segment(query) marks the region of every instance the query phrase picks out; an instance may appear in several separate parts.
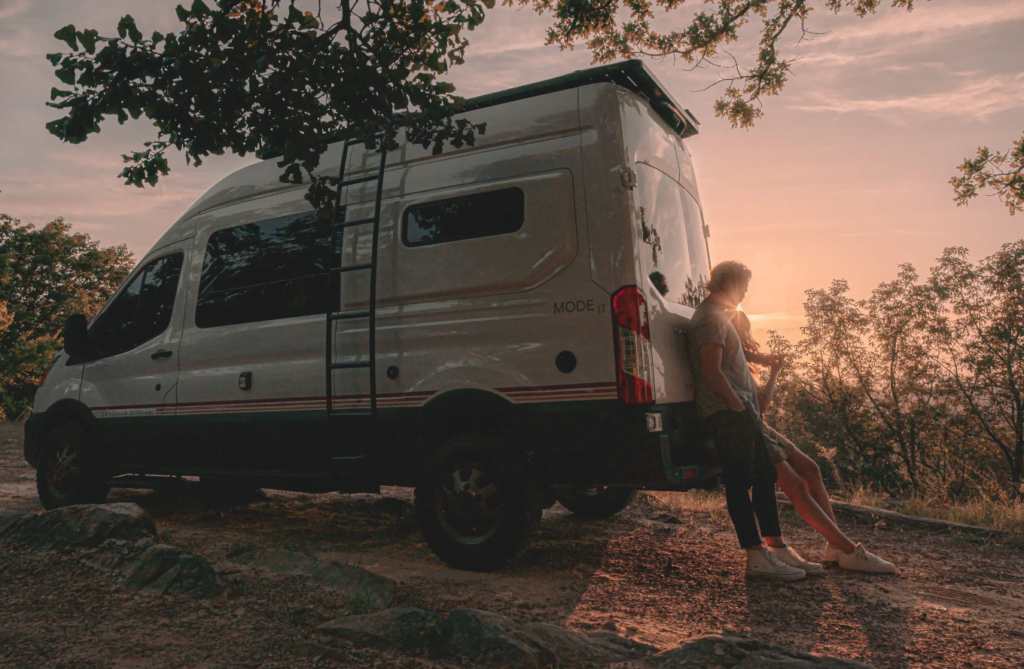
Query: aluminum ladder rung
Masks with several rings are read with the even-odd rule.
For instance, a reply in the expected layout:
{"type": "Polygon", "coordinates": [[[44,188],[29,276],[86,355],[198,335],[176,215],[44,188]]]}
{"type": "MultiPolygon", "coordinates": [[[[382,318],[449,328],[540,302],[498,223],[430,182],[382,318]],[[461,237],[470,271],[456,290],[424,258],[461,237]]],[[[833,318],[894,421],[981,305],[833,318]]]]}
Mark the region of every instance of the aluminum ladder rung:
{"type": "Polygon", "coordinates": [[[329,314],[328,317],[331,321],[337,321],[370,317],[371,312],[367,310],[365,311],[343,312],[339,313],[329,314]]]}
{"type": "Polygon", "coordinates": [[[354,177],[340,181],[338,184],[338,189],[352,185],[373,181],[377,181],[379,178],[379,174],[372,174],[358,177],[354,177]]]}
{"type": "Polygon", "coordinates": [[[372,367],[370,362],[348,362],[338,363],[334,362],[329,364],[328,368],[331,370],[346,369],[368,368],[372,367]]]}
{"type": "Polygon", "coordinates": [[[331,272],[336,273],[343,273],[353,271],[365,270],[373,268],[373,263],[362,263],[362,264],[343,266],[331,268],[331,272]]]}
{"type": "Polygon", "coordinates": [[[340,221],[335,224],[335,229],[338,230],[365,224],[375,223],[378,219],[375,217],[368,217],[361,219],[357,219],[350,221],[340,221]]]}

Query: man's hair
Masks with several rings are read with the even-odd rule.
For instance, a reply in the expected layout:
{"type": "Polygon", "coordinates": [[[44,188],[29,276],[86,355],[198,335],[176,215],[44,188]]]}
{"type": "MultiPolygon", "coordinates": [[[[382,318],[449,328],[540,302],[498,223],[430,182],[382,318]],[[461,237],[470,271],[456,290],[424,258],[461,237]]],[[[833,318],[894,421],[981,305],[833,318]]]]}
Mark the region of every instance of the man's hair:
{"type": "Polygon", "coordinates": [[[736,282],[746,282],[750,280],[752,276],[752,271],[742,263],[738,261],[727,260],[719,263],[712,268],[710,278],[707,284],[707,288],[709,292],[716,292],[724,290],[727,286],[736,282]]]}

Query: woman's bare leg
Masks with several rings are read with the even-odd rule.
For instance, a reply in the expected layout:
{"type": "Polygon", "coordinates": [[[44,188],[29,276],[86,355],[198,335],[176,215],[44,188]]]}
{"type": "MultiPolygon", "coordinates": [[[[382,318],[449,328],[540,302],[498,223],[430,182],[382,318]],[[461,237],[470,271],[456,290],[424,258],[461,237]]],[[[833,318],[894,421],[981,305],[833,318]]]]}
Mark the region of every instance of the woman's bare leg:
{"type": "Polygon", "coordinates": [[[807,485],[810,493],[817,503],[833,522],[837,523],[819,467],[812,459],[797,448],[794,448],[790,457],[786,461],[803,480],[807,485]]]}
{"type": "Polygon", "coordinates": [[[811,488],[790,464],[788,460],[777,465],[778,473],[778,485],[792,502],[799,515],[816,531],[827,539],[830,544],[845,553],[852,553],[855,548],[855,544],[841,532],[830,513],[831,509],[826,497],[826,506],[822,507],[811,493],[811,488]]]}

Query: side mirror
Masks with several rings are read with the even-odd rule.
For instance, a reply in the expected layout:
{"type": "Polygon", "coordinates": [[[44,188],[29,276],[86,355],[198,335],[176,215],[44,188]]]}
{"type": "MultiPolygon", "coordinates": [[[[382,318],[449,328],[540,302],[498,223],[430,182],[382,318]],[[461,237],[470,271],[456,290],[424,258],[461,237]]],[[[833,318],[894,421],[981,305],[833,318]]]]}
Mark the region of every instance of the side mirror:
{"type": "Polygon", "coordinates": [[[79,357],[87,355],[89,347],[87,324],[85,316],[81,314],[71,314],[67,319],[63,333],[64,349],[71,356],[79,357]]]}

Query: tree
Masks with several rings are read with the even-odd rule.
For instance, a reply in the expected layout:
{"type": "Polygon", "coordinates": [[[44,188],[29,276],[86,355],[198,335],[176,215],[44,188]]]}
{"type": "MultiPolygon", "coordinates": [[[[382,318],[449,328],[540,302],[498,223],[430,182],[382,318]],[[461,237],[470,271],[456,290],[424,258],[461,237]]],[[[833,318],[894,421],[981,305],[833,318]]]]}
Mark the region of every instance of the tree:
{"type": "Polygon", "coordinates": [[[95,314],[130,272],[134,262],[126,246],[102,247],[87,234],[71,233],[71,225],[59,218],[38,229],[0,213],[0,320],[0,413],[16,419],[27,411],[35,387],[46,368],[48,360],[61,346],[59,337],[67,316],[73,313],[95,314]]]}
{"type": "MultiPolygon", "coordinates": [[[[693,68],[711,64],[733,73],[719,78],[725,86],[722,96],[715,104],[715,115],[729,120],[734,127],[750,127],[762,114],[762,98],[779,94],[786,83],[796,56],[783,53],[782,43],[792,30],[802,39],[809,33],[807,22],[816,7],[839,14],[845,4],[860,18],[874,13],[881,0],[704,0],[713,8],[697,12],[685,29],[662,32],[652,27],[656,10],[673,11],[685,6],[685,0],[502,0],[505,5],[530,5],[539,13],[551,14],[556,21],[547,33],[547,42],[568,50],[582,42],[590,49],[595,63],[606,63],[622,58],[678,58],[693,68]],[[739,39],[744,28],[759,19],[760,40],[757,54],[750,62],[742,63],[725,49],[739,39]],[[628,19],[620,20],[627,13],[628,19]]],[[[892,0],[892,6],[912,10],[915,0],[892,0]]]]}
{"type": "Polygon", "coordinates": [[[213,9],[201,0],[194,0],[189,10],[179,5],[175,11],[184,28],[176,34],[144,36],[129,14],[119,20],[116,37],[102,37],[97,30],[66,26],[54,34],[73,51],[47,55],[65,89],[53,88],[49,104],[67,115],[46,125],[50,132],[66,142],[79,143],[98,131],[105,117],[115,116],[120,124],[143,115],[155,124],[157,137],[123,159],[129,164],[120,175],[132,186],[154,185],[169,169],[165,154],[172,147],[198,166],[207,155],[230,151],[241,156],[268,147],[281,152],[282,181],[301,183],[305,175],[313,183],[308,197],[315,206],[328,205],[332,178],[313,178],[329,142],[352,138],[377,147],[381,133],[392,148],[399,130],[411,141],[439,152],[446,141],[457,147],[470,143],[485,127],[452,118],[464,103],[440,77],[462,61],[467,42],[461,32],[478,26],[494,0],[448,0],[436,3],[418,0],[341,0],[336,9],[325,11],[320,3],[295,0],[219,0],[213,9]]]}
{"type": "Polygon", "coordinates": [[[966,159],[958,168],[961,175],[953,177],[950,182],[953,187],[957,206],[966,205],[982,191],[989,190],[1004,203],[1011,215],[1024,210],[1024,134],[1021,139],[1014,142],[1013,147],[1003,153],[993,152],[987,147],[980,147],[975,159],[966,159]]]}
{"type": "Polygon", "coordinates": [[[1003,457],[1015,489],[1020,490],[1024,475],[1024,240],[1003,245],[998,252],[974,265],[969,262],[965,248],[950,248],[945,251],[933,273],[931,283],[943,306],[935,328],[950,382],[982,438],[994,446],[1003,457]]]}

